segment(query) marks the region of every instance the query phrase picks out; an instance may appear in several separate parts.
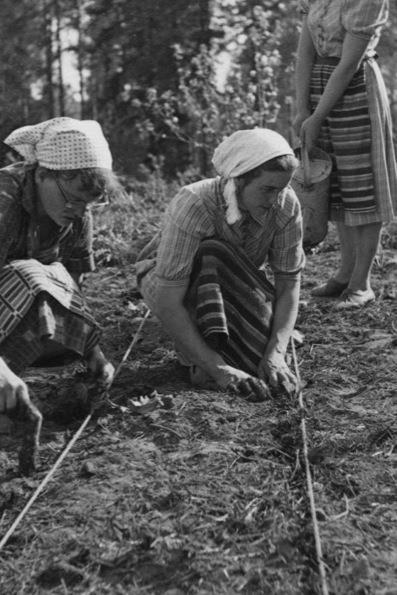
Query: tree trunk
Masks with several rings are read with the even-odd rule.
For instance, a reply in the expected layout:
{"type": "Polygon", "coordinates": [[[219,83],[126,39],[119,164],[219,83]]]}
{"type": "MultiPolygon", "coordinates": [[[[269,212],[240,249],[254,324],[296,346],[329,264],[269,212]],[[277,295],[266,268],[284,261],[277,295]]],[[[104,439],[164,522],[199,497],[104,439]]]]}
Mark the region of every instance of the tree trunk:
{"type": "Polygon", "coordinates": [[[47,101],[48,117],[53,118],[55,114],[55,106],[53,80],[53,63],[54,59],[53,52],[52,23],[52,13],[50,4],[44,0],[43,4],[44,26],[44,36],[45,58],[46,95],[47,101]]]}
{"type": "Polygon", "coordinates": [[[63,79],[62,49],[61,24],[60,8],[58,0],[55,0],[54,4],[55,12],[55,30],[56,48],[56,52],[58,71],[58,93],[59,113],[61,116],[65,116],[65,95],[63,79]]]}
{"type": "Polygon", "coordinates": [[[81,119],[84,119],[86,117],[85,96],[85,82],[83,68],[83,60],[82,29],[82,24],[81,20],[82,14],[81,4],[80,0],[76,0],[75,8],[77,16],[75,25],[77,33],[77,68],[79,81],[80,103],[80,111],[81,119]]]}

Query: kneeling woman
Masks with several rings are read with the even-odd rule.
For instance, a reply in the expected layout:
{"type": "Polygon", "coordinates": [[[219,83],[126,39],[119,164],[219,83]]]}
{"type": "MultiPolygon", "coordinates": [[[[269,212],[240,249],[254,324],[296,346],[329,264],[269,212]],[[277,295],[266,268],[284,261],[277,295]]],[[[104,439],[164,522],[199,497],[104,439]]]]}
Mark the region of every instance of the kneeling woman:
{"type": "Polygon", "coordinates": [[[4,141],[26,159],[0,170],[0,412],[14,408],[19,397],[27,398],[27,388],[19,376],[20,372],[29,365],[48,356],[70,353],[84,357],[92,373],[105,385],[111,383],[114,371],[99,347],[100,331],[87,306],[79,287],[81,276],[93,270],[91,205],[104,202],[106,197],[121,190],[112,171],[110,151],[99,124],[94,121],[82,121],[63,117],[15,130],[4,141]]]}
{"type": "Polygon", "coordinates": [[[138,282],[145,301],[173,338],[182,363],[190,366],[192,382],[208,376],[221,388],[236,390],[249,398],[265,398],[268,392],[267,382],[274,386],[281,385],[291,391],[297,381],[285,363],[285,353],[297,316],[301,270],[305,261],[302,246],[302,223],[299,202],[289,183],[298,161],[287,141],[276,132],[266,129],[238,130],[221,143],[214,153],[213,163],[220,176],[191,184],[182,188],[169,205],[158,243],[156,238],[142,251],[137,263],[138,282]],[[267,261],[274,274],[274,287],[268,280],[263,269],[267,261]]]}

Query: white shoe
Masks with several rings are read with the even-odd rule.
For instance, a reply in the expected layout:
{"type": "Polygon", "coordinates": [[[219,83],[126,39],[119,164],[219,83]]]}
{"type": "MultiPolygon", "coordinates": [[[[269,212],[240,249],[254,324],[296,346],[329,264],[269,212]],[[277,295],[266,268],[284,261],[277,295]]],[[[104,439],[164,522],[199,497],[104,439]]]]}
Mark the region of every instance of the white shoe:
{"type": "Polygon", "coordinates": [[[365,290],[345,290],[341,296],[341,300],[339,302],[335,307],[338,310],[342,310],[359,308],[375,300],[375,295],[372,289],[365,290]]]}

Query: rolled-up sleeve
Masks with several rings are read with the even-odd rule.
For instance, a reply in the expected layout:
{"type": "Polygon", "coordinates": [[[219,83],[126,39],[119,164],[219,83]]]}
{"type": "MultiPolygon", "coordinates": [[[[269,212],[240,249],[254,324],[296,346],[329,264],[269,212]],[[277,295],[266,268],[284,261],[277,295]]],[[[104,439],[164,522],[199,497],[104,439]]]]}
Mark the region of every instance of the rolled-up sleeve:
{"type": "Polygon", "coordinates": [[[386,24],[388,17],[388,0],[344,0],[343,9],[341,13],[342,19],[342,24],[346,31],[352,35],[369,40],[386,24]]]}
{"type": "Polygon", "coordinates": [[[196,253],[203,238],[213,235],[213,224],[201,202],[194,193],[184,188],[178,194],[172,202],[166,213],[163,229],[157,255],[157,263],[155,272],[158,279],[158,284],[164,286],[177,286],[185,283],[189,279],[196,253]]]}
{"type": "Polygon", "coordinates": [[[305,257],[302,242],[302,216],[299,202],[293,190],[290,190],[286,197],[284,207],[279,217],[278,224],[278,228],[274,236],[269,252],[269,263],[275,275],[291,278],[297,278],[305,264],[305,257]]]}

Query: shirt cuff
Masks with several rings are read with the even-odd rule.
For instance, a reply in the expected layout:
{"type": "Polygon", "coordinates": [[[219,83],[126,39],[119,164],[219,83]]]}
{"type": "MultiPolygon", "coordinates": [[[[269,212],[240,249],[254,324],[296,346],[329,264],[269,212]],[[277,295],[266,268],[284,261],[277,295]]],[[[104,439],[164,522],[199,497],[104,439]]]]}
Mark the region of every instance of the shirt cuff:
{"type": "Polygon", "coordinates": [[[290,272],[276,271],[273,272],[275,278],[284,279],[295,280],[299,280],[301,275],[301,269],[297,270],[299,271],[290,272]]]}

